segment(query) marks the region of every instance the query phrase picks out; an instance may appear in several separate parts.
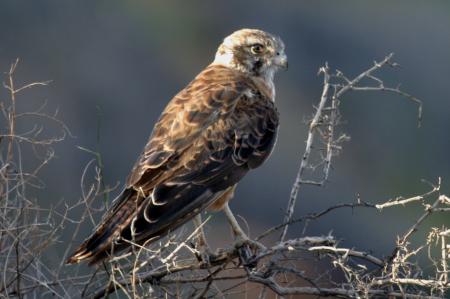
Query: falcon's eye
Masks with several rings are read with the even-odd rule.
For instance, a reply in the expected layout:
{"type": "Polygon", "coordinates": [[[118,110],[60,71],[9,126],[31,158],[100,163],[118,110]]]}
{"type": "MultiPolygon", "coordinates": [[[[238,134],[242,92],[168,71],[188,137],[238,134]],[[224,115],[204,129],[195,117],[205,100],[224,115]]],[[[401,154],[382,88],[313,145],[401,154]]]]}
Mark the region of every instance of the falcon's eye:
{"type": "Polygon", "coordinates": [[[254,54],[261,54],[263,52],[264,48],[265,47],[261,44],[255,44],[251,46],[251,52],[254,54]]]}

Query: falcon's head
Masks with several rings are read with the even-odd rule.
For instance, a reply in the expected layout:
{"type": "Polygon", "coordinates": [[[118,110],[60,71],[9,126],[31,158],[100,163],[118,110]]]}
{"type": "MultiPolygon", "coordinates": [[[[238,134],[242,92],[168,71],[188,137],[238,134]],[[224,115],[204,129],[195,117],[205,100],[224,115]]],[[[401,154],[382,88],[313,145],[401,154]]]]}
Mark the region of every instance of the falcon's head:
{"type": "Polygon", "coordinates": [[[221,64],[238,70],[254,76],[260,76],[272,80],[274,72],[280,69],[284,69],[288,67],[287,57],[284,51],[285,47],[283,41],[278,37],[261,30],[253,29],[242,29],[233,33],[224,39],[223,43],[218,48],[215,58],[214,63],[221,64]]]}

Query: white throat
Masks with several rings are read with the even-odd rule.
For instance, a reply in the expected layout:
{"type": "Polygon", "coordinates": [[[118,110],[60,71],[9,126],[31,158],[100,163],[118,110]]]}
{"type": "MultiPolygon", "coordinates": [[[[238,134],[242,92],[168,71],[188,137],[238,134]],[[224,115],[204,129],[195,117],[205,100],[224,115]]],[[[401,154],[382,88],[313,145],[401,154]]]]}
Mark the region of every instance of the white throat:
{"type": "Polygon", "coordinates": [[[263,80],[268,87],[271,91],[272,97],[272,101],[275,101],[276,92],[275,91],[274,76],[275,70],[274,68],[270,68],[265,71],[263,77],[262,75],[263,80]]]}

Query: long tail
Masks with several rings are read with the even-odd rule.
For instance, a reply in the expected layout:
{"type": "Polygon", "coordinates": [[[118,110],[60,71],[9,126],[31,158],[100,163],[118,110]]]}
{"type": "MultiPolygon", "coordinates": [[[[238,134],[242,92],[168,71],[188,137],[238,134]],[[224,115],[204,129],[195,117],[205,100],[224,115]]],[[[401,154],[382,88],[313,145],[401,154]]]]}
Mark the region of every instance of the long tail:
{"type": "Polygon", "coordinates": [[[115,201],[114,205],[106,215],[90,237],[83,242],[71,256],[67,259],[66,263],[71,264],[79,263],[84,260],[89,260],[89,265],[95,264],[103,260],[108,257],[111,251],[112,242],[115,237],[119,236],[123,229],[128,226],[133,217],[136,212],[138,207],[143,199],[134,189],[130,188],[123,191],[115,201]]]}

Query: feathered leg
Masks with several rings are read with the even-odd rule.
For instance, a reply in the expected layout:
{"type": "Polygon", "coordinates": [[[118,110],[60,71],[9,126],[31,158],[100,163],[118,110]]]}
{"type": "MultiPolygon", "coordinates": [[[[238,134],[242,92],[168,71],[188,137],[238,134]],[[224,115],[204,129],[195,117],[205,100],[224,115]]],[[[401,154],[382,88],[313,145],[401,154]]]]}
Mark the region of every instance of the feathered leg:
{"type": "Polygon", "coordinates": [[[237,221],[237,220],[229,207],[229,206],[228,202],[224,204],[223,209],[228,221],[232,228],[234,235],[236,239],[244,241],[248,241],[250,239],[249,238],[241,228],[237,221]]]}
{"type": "Polygon", "coordinates": [[[237,246],[242,264],[248,269],[252,269],[256,267],[258,263],[250,261],[254,255],[251,249],[252,248],[257,252],[258,250],[265,249],[265,246],[258,242],[250,239],[247,235],[242,229],[238,223],[237,220],[229,207],[228,203],[226,203],[223,208],[225,214],[233,231],[235,237],[236,245],[237,246]]]}

